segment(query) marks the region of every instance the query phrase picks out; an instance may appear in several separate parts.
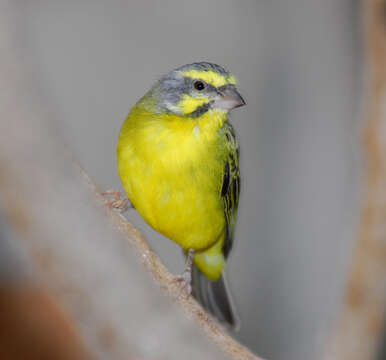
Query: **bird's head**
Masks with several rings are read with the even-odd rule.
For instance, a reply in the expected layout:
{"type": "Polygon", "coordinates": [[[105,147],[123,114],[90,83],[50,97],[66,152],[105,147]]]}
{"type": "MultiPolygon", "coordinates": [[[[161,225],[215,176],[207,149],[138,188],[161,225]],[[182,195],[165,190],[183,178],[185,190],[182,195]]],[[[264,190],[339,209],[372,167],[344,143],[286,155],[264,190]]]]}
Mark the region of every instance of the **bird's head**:
{"type": "Polygon", "coordinates": [[[224,112],[228,112],[232,109],[245,105],[245,102],[237,90],[235,78],[227,71],[219,65],[206,62],[199,62],[180,67],[172,71],[158,81],[156,84],[145,97],[146,100],[152,99],[152,103],[156,106],[157,111],[171,113],[185,117],[198,117],[210,110],[216,110],[224,112]]]}

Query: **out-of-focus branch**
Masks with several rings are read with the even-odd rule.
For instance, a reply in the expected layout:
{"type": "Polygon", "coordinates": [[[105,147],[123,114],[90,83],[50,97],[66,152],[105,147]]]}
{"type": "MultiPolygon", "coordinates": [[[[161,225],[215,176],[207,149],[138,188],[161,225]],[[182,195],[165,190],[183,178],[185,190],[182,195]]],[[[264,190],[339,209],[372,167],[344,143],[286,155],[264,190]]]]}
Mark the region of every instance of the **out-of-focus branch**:
{"type": "Polygon", "coordinates": [[[360,229],[360,237],[353,262],[345,298],[344,308],[338,320],[338,325],[328,352],[326,359],[347,360],[371,360],[376,358],[383,336],[383,326],[385,319],[386,293],[386,0],[366,0],[363,5],[365,14],[365,31],[368,72],[367,77],[367,96],[365,144],[366,178],[366,184],[360,229]]]}
{"type": "Polygon", "coordinates": [[[19,247],[23,249],[32,271],[32,278],[51,293],[72,321],[75,329],[86,349],[94,358],[107,359],[224,359],[224,352],[234,359],[259,359],[245,348],[233,340],[203,312],[192,299],[180,300],[182,307],[189,316],[197,320],[204,332],[177,309],[167,297],[162,295],[133,255],[132,247],[128,246],[127,239],[133,244],[137,254],[155,279],[172,293],[177,294],[172,285],[172,275],[168,272],[137,231],[115,212],[108,212],[115,225],[110,226],[100,207],[95,206],[94,194],[85,187],[78,168],[74,167],[71,154],[64,147],[52,118],[38,96],[38,83],[31,80],[23,38],[23,19],[15,9],[18,4],[11,1],[0,0],[0,76],[2,83],[0,102],[0,207],[4,218],[16,234],[19,247]],[[114,227],[124,232],[124,238],[114,227]],[[218,347],[207,338],[214,339],[218,347]]]}
{"type": "Polygon", "coordinates": [[[23,282],[23,283],[2,285],[0,288],[0,311],[1,315],[0,328],[0,358],[10,360],[21,360],[25,359],[32,360],[50,359],[61,360],[91,360],[90,356],[84,349],[84,344],[79,342],[79,338],[62,310],[53,300],[51,295],[46,293],[23,282]]]}

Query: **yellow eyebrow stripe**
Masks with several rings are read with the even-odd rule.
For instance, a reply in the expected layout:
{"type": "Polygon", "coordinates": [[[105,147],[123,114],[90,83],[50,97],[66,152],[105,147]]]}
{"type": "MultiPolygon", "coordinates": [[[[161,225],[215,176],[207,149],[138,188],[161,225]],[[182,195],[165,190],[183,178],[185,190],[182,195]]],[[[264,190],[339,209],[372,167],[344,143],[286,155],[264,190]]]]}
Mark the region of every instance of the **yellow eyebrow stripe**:
{"type": "Polygon", "coordinates": [[[194,79],[200,79],[211,85],[215,87],[220,87],[229,84],[233,84],[233,85],[237,84],[235,79],[231,74],[227,75],[222,75],[216,72],[208,70],[207,71],[203,71],[192,69],[181,73],[185,76],[194,79]]]}

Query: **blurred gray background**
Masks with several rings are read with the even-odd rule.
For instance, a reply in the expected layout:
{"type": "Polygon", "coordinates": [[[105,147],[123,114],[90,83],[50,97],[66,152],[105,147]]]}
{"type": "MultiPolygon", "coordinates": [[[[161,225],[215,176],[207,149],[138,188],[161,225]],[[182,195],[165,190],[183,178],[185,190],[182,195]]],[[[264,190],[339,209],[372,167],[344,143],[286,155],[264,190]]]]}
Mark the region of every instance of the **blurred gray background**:
{"type": "MultiPolygon", "coordinates": [[[[161,75],[182,64],[205,60],[223,65],[238,78],[240,91],[247,100],[248,106],[234,111],[231,118],[241,142],[242,191],[235,247],[228,266],[230,282],[242,321],[241,331],[234,336],[260,355],[272,360],[313,359],[322,351],[338,312],[351,254],[356,241],[360,178],[359,139],[362,86],[361,32],[358,1],[342,0],[237,0],[89,1],[34,0],[25,2],[25,30],[29,36],[30,58],[45,94],[54,106],[52,110],[61,120],[60,131],[91,176],[105,188],[121,188],[116,168],[115,147],[120,127],[130,108],[161,75]]],[[[149,228],[133,210],[128,217],[146,236],[173,272],[178,273],[184,268],[180,249],[149,228]]]]}

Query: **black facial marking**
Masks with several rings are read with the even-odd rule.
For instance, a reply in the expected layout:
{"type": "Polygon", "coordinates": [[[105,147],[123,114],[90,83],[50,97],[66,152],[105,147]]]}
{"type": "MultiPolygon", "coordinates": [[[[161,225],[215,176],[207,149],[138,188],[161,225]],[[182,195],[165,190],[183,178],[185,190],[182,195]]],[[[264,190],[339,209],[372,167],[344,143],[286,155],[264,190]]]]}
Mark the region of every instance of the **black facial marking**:
{"type": "Polygon", "coordinates": [[[198,108],[187,116],[195,118],[200,116],[205,113],[210,109],[211,105],[210,103],[207,103],[203,105],[198,107],[198,108]]]}

